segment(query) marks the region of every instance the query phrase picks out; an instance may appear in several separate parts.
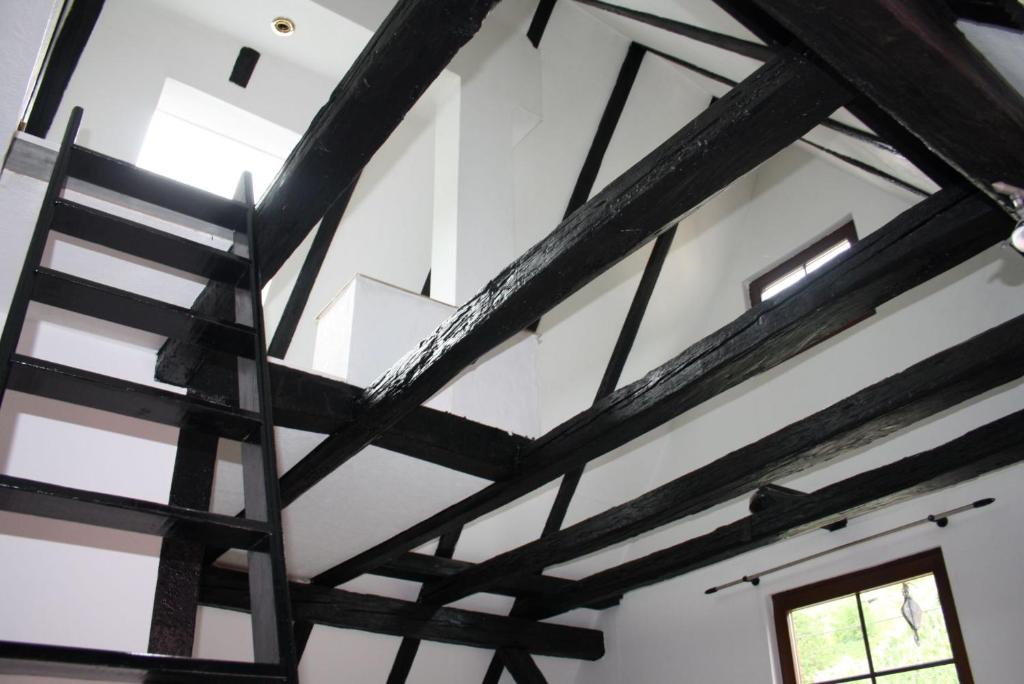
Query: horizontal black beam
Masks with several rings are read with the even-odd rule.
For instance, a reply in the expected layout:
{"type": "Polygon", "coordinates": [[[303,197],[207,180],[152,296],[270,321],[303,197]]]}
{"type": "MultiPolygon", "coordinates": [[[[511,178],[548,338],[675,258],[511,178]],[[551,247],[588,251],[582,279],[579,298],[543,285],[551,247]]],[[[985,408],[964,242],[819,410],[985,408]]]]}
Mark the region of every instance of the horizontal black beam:
{"type": "MultiPolygon", "coordinates": [[[[373,442],[378,446],[492,481],[512,477],[519,453],[530,443],[530,439],[449,413],[426,407],[418,407],[373,442]]],[[[270,366],[275,419],[277,426],[322,433],[333,433],[351,423],[362,389],[346,383],[272,362],[270,366]]]]}
{"type": "Polygon", "coordinates": [[[138,223],[122,218],[61,198],[56,203],[51,229],[55,231],[159,264],[228,284],[246,288],[247,260],[230,253],[138,223]]]}
{"type": "Polygon", "coordinates": [[[526,571],[536,570],[586,555],[712,507],[842,456],[846,452],[869,444],[1024,375],[1024,360],[1018,352],[1024,345],[1024,317],[1020,317],[930,357],[835,404],[642,495],[545,538],[501,554],[443,582],[434,582],[434,599],[441,603],[483,589],[494,581],[526,571]]]}
{"type": "Polygon", "coordinates": [[[0,475],[0,510],[176,539],[184,539],[242,549],[251,549],[263,543],[270,531],[266,523],[141,500],[66,487],[4,475],[0,475]]]}
{"type": "Polygon", "coordinates": [[[580,581],[576,590],[530,602],[528,614],[535,617],[552,616],[608,595],[615,595],[666,580],[776,542],[973,479],[989,472],[1015,464],[1024,459],[1024,412],[1017,412],[977,429],[941,446],[846,479],[810,493],[804,498],[776,506],[721,527],[712,532],[595,574],[580,581]]]}
{"type": "Polygon", "coordinates": [[[720,189],[800,137],[848,99],[846,91],[800,54],[786,53],[773,60],[624,173],[566,219],[551,234],[502,271],[484,289],[456,311],[425,340],[367,388],[355,425],[328,438],[282,477],[282,500],[290,503],[429,398],[469,365],[561,302],[593,278],[653,238],[720,189]]]}
{"type": "Polygon", "coordinates": [[[766,61],[775,56],[775,52],[772,48],[756,43],[688,24],[629,8],[619,6],[597,0],[576,0],[581,4],[586,5],[680,35],[757,60],[766,61]]]}
{"type": "Polygon", "coordinates": [[[618,447],[736,385],[774,367],[863,318],[881,304],[968,259],[1005,238],[1011,222],[997,208],[979,195],[969,195],[961,188],[952,188],[929,198],[863,240],[836,263],[792,289],[753,308],[634,383],[624,386],[533,442],[523,457],[522,476],[490,486],[322,574],[324,580],[341,583],[433,538],[454,526],[487,514],[563,474],[618,447]]]}
{"type": "MultiPolygon", "coordinates": [[[[474,563],[455,559],[449,559],[418,553],[410,552],[401,555],[378,568],[374,569],[373,574],[384,577],[428,584],[436,581],[454,576],[473,567],[474,563]]],[[[504,578],[486,589],[491,593],[519,598],[537,597],[566,590],[574,586],[575,581],[547,575],[524,574],[504,578]]],[[[605,609],[619,604],[619,598],[613,598],[587,607],[598,610],[605,609]]]]}
{"type": "Polygon", "coordinates": [[[243,684],[276,684],[288,681],[277,665],[162,656],[62,646],[0,641],[0,673],[7,675],[65,678],[94,681],[131,682],[153,682],[190,684],[194,682],[205,684],[236,683],[243,684]]]}
{"type": "MultiPolygon", "coordinates": [[[[329,626],[483,648],[515,648],[540,655],[591,660],[599,659],[604,654],[603,637],[600,631],[523,620],[458,609],[430,607],[413,602],[306,584],[291,583],[290,590],[294,619],[329,626]]],[[[248,610],[248,581],[244,573],[210,567],[203,575],[200,600],[203,604],[227,609],[248,610]]]]}
{"type": "Polygon", "coordinates": [[[175,339],[184,340],[232,354],[251,358],[254,354],[255,334],[251,327],[215,319],[185,308],[68,274],[40,267],[36,270],[33,281],[32,300],[92,317],[175,339]]]}
{"type": "Polygon", "coordinates": [[[246,441],[258,439],[260,417],[256,413],[235,409],[153,387],[38,359],[15,355],[12,359],[8,385],[9,389],[158,423],[180,427],[188,427],[236,440],[246,441]]]}
{"type": "Polygon", "coordinates": [[[72,177],[117,193],[168,209],[187,216],[235,231],[245,232],[245,205],[138,167],[134,165],[74,144],[71,154],[68,173],[72,177]]]}

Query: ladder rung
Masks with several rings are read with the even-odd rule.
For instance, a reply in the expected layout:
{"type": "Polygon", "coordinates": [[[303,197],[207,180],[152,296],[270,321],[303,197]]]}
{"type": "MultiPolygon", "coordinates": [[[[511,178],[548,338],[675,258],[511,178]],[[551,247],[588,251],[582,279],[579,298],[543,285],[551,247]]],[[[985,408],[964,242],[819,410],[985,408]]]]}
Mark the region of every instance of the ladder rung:
{"type": "Polygon", "coordinates": [[[236,231],[244,232],[246,224],[246,205],[171,179],[77,145],[72,145],[68,172],[70,176],[101,187],[217,225],[236,231]]]}
{"type": "Polygon", "coordinates": [[[4,475],[0,475],[0,510],[170,538],[184,539],[241,549],[251,549],[261,544],[270,532],[266,523],[125,497],[65,487],[48,483],[4,475]]]}
{"type": "Polygon", "coordinates": [[[56,202],[51,229],[58,232],[203,277],[246,288],[248,284],[246,277],[248,260],[233,254],[135,222],[125,219],[73,202],[61,199],[56,202]]]}
{"type": "Polygon", "coordinates": [[[62,646],[0,641],[0,673],[28,676],[43,676],[119,682],[239,682],[250,684],[267,684],[287,681],[279,665],[185,658],[62,646]]]}
{"type": "Polygon", "coordinates": [[[252,358],[255,350],[255,331],[250,327],[216,320],[182,307],[46,268],[38,268],[35,273],[32,300],[104,320],[187,342],[214,348],[228,353],[252,358]]]}
{"type": "Polygon", "coordinates": [[[21,355],[12,356],[8,388],[36,395],[164,424],[190,428],[236,440],[258,442],[260,418],[258,413],[225,406],[161,389],[21,355]]]}

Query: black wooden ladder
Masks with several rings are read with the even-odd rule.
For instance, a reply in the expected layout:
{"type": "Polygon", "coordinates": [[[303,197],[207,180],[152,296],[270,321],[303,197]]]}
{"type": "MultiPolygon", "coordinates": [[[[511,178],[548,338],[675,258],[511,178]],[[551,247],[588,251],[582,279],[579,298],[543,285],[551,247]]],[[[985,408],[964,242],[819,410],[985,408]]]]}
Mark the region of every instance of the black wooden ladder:
{"type": "Polygon", "coordinates": [[[74,144],[83,111],[75,107],[60,147],[0,341],[0,403],[10,389],[241,441],[246,516],[241,518],[0,475],[0,509],[9,511],[245,550],[248,556],[255,664],[0,641],[0,673],[141,681],[220,682],[297,682],[296,663],[283,546],[268,368],[260,292],[251,180],[247,173],[243,180],[244,202],[220,200],[74,144]],[[146,331],[214,348],[238,356],[239,403],[236,408],[18,354],[16,350],[31,300],[146,331]],[[129,255],[154,261],[234,287],[236,321],[230,322],[43,267],[42,256],[51,230],[129,255]],[[234,237],[234,248],[227,252],[89,208],[61,197],[70,178],[228,228],[234,237]]]}

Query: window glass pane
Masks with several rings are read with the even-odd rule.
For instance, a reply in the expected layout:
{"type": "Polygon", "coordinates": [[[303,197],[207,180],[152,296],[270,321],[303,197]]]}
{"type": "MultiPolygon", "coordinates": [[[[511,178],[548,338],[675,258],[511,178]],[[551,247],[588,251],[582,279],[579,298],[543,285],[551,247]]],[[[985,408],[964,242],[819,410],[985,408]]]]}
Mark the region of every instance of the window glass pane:
{"type": "Polygon", "coordinates": [[[880,684],[958,684],[959,680],[956,671],[955,665],[950,664],[943,666],[884,676],[879,676],[876,681],[880,684]]]}
{"type": "Polygon", "coordinates": [[[875,671],[880,671],[952,658],[952,652],[933,574],[860,593],[875,671]],[[919,614],[917,637],[904,615],[905,609],[908,614],[919,614]],[[909,604],[905,607],[904,584],[911,601],[917,605],[916,609],[909,604]]]}
{"type": "Polygon", "coordinates": [[[766,300],[798,282],[806,275],[803,267],[800,267],[795,270],[783,276],[764,287],[761,294],[762,301],[766,300]]]}
{"type": "Polygon", "coordinates": [[[819,255],[809,260],[805,265],[805,270],[807,274],[811,273],[841,254],[850,249],[851,245],[849,241],[845,239],[843,241],[835,245],[819,255]]]}
{"type": "Polygon", "coordinates": [[[822,682],[869,673],[869,667],[862,635],[855,596],[851,595],[795,610],[790,613],[790,622],[800,678],[802,683],[822,682]]]}

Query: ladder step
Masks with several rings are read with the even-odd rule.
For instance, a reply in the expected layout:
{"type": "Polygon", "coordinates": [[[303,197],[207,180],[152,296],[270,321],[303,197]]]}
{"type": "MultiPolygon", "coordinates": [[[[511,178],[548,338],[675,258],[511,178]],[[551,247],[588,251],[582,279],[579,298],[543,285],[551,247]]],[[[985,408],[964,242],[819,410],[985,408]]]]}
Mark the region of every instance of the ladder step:
{"type": "Polygon", "coordinates": [[[27,676],[43,676],[118,682],[241,682],[249,684],[268,684],[288,681],[280,667],[272,664],[259,664],[130,653],[63,646],[0,641],[0,673],[27,676]]]}
{"type": "Polygon", "coordinates": [[[258,442],[260,418],[258,413],[221,405],[161,389],[21,355],[14,355],[11,360],[11,368],[8,383],[10,389],[163,424],[194,429],[234,440],[258,442]]]}
{"type": "Polygon", "coordinates": [[[189,216],[236,231],[244,232],[246,224],[246,205],[137,167],[131,164],[74,144],[71,150],[68,173],[72,177],[189,216]]]}
{"type": "Polygon", "coordinates": [[[255,332],[251,327],[217,320],[197,313],[188,309],[64,273],[45,268],[36,268],[32,300],[104,320],[187,342],[214,348],[228,353],[252,358],[255,351],[255,332]]]}
{"type": "Polygon", "coordinates": [[[51,230],[196,275],[232,285],[248,288],[247,271],[249,261],[233,254],[135,222],[108,214],[102,211],[60,198],[56,203],[51,230]]]}
{"type": "Polygon", "coordinates": [[[263,543],[271,530],[266,523],[125,497],[65,487],[48,483],[4,475],[0,475],[0,510],[170,538],[183,539],[241,549],[252,549],[263,543]]]}

